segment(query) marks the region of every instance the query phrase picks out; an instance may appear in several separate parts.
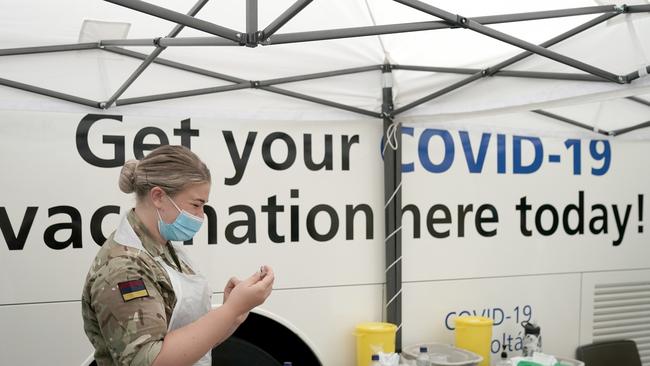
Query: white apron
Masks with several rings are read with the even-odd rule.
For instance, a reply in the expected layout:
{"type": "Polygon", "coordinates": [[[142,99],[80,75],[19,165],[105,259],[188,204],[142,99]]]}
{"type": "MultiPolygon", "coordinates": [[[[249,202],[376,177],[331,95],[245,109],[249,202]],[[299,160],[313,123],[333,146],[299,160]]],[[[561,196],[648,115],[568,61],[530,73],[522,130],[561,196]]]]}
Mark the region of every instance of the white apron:
{"type": "MultiPolygon", "coordinates": [[[[153,257],[168,274],[176,297],[176,302],[168,327],[168,331],[178,329],[195,321],[208,312],[211,307],[211,290],[205,277],[198,273],[189,258],[179,246],[173,245],[178,258],[189,266],[196,274],[192,275],[179,272],[174,268],[168,265],[159,257],[153,257]]],[[[147,252],[125,216],[124,216],[121,221],[115,234],[114,239],[117,243],[147,252]]],[[[207,352],[194,366],[211,366],[211,352],[207,352]]]]}

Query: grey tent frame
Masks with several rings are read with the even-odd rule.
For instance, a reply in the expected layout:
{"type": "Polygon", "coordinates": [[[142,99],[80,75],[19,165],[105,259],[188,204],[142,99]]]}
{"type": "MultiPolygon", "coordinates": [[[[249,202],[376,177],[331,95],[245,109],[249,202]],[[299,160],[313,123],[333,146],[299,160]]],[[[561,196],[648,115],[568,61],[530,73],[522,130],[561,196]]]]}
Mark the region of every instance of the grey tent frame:
{"type": "MultiPolygon", "coordinates": [[[[384,186],[385,208],[386,295],[385,300],[386,320],[397,325],[396,351],[401,351],[402,244],[401,239],[401,142],[400,123],[393,120],[400,114],[485,77],[510,77],[609,82],[621,84],[631,83],[641,76],[639,70],[623,75],[617,75],[552,51],[549,47],[621,14],[650,12],[650,5],[617,6],[609,5],[512,14],[473,17],[469,18],[440,9],[418,0],[393,0],[443,20],[288,33],[276,33],[289,21],[303,10],[313,0],[298,0],[261,31],[258,27],[258,0],[246,0],[246,32],[237,31],[195,17],[209,0],[199,0],[186,15],[139,0],[104,0],[109,2],[176,23],[168,36],[148,39],[102,40],[98,42],[4,49],[0,49],[0,56],[91,50],[102,50],[138,59],[143,61],[107,101],[96,101],[16,81],[0,78],[0,85],[22,90],[94,108],[107,109],[112,107],[224,92],[251,88],[312,102],[383,120],[384,186]],[[266,80],[248,80],[158,57],[168,47],[199,46],[244,46],[252,48],[262,46],[433,30],[465,28],[523,49],[525,51],[487,69],[476,69],[392,64],[388,63],[266,80]],[[380,70],[383,79],[381,112],[372,111],[280,88],[275,85],[380,70]],[[229,82],[229,85],[120,99],[121,96],[152,63],[229,82]],[[469,75],[465,78],[395,110],[392,89],[392,70],[402,70],[469,75]],[[488,27],[493,24],[585,15],[601,14],[595,18],[540,45],[535,45],[488,27]],[[535,54],[581,70],[586,73],[566,73],[504,70],[502,69],[535,54]],[[209,37],[177,37],[185,26],[214,35],[209,37]],[[119,46],[155,46],[154,51],[148,55],[123,48],[119,46]]],[[[650,121],[625,128],[607,131],[543,110],[533,110],[531,112],[604,135],[616,136],[650,126],[650,121]]],[[[626,97],[630,101],[650,106],[650,102],[637,97],[626,97]]],[[[650,64],[645,70],[650,73],[650,64]]]]}

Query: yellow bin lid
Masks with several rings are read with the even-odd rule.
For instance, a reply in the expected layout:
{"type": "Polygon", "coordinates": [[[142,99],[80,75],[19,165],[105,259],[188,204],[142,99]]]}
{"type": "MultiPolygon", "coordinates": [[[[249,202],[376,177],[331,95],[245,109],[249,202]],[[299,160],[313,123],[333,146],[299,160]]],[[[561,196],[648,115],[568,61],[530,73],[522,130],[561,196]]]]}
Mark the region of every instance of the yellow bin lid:
{"type": "Polygon", "coordinates": [[[454,319],[457,326],[459,325],[464,326],[474,326],[472,327],[481,326],[492,326],[494,321],[490,318],[478,316],[460,316],[454,319]]]}
{"type": "Polygon", "coordinates": [[[391,323],[379,322],[367,322],[365,323],[360,323],[356,325],[356,332],[354,332],[358,334],[369,333],[379,333],[394,332],[397,330],[397,326],[391,323]]]}

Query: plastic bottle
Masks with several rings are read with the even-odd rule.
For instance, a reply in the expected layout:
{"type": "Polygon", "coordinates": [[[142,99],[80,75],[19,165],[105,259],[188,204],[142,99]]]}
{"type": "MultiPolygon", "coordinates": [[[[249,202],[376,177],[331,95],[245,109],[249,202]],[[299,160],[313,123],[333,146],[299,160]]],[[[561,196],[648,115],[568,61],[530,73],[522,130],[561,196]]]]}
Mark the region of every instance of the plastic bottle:
{"type": "Polygon", "coordinates": [[[428,354],[428,350],[426,346],[420,346],[420,352],[416,360],[416,366],[431,366],[430,358],[429,358],[428,354]]]}
{"type": "Polygon", "coordinates": [[[379,355],[377,354],[373,354],[371,357],[371,365],[369,366],[381,366],[380,362],[379,361],[379,355]]]}
{"type": "Polygon", "coordinates": [[[542,347],[541,328],[534,322],[530,321],[525,321],[520,324],[524,327],[524,336],[522,348],[522,354],[524,357],[531,356],[536,352],[542,352],[542,347]]]}
{"type": "Polygon", "coordinates": [[[496,366],[512,366],[512,364],[508,357],[506,350],[506,346],[507,347],[504,343],[503,347],[503,351],[501,352],[501,356],[500,360],[496,363],[496,366]]]}

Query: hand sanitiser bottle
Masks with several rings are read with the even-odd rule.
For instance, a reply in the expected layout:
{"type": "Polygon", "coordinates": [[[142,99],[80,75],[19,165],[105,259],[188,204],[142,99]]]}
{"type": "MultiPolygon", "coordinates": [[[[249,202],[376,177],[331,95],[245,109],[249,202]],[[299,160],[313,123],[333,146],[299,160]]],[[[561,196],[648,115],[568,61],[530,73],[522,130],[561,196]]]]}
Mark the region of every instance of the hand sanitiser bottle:
{"type": "Polygon", "coordinates": [[[431,365],[429,356],[428,355],[428,348],[425,346],[420,346],[420,351],[418,356],[416,360],[416,366],[429,366],[431,365]]]}

